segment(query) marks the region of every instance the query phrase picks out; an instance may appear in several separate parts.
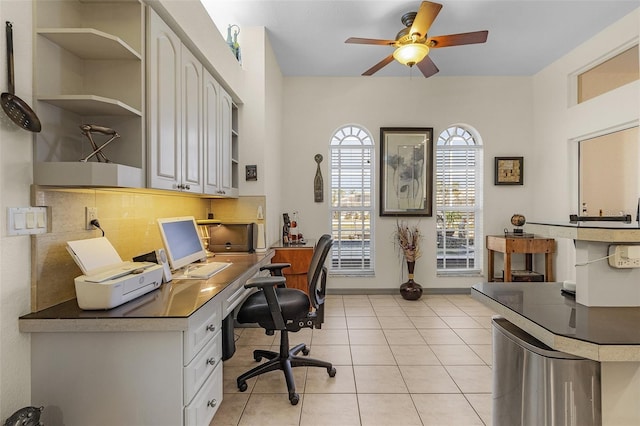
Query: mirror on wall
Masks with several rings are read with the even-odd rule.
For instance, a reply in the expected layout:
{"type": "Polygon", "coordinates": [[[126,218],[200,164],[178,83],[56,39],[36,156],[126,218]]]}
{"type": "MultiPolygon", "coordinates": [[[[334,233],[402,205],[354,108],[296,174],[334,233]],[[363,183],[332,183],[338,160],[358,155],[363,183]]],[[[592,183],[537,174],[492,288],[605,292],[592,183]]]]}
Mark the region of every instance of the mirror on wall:
{"type": "Polygon", "coordinates": [[[579,207],[578,214],[582,216],[617,216],[621,214],[630,214],[635,221],[640,193],[640,145],[638,127],[631,128],[579,142],[579,207]]]}

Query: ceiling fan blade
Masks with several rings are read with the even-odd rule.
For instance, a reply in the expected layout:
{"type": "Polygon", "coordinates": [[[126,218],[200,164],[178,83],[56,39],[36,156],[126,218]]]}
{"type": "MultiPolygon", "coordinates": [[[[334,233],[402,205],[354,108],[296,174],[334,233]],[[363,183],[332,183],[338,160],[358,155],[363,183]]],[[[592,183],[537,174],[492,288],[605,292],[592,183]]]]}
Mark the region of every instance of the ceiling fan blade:
{"type": "Polygon", "coordinates": [[[427,41],[427,45],[431,48],[437,48],[454,46],[472,44],[482,43],[486,42],[488,35],[488,30],[474,32],[464,33],[430,37],[427,41]]]}
{"type": "Polygon", "coordinates": [[[428,55],[423,60],[416,64],[416,65],[421,71],[425,78],[427,78],[439,72],[439,70],[435,64],[428,55]]]}
{"type": "Polygon", "coordinates": [[[387,57],[366,71],[361,75],[366,76],[370,76],[381,69],[385,66],[392,62],[394,60],[393,55],[394,54],[392,54],[387,57]]]}
{"type": "Polygon", "coordinates": [[[427,34],[431,26],[443,6],[437,3],[433,3],[428,1],[423,1],[421,4],[410,30],[409,34],[418,33],[420,38],[425,37],[427,34]]]}
{"type": "Polygon", "coordinates": [[[346,40],[345,39],[345,43],[358,44],[381,45],[393,45],[395,44],[395,40],[389,40],[375,39],[365,38],[351,37],[346,40]]]}

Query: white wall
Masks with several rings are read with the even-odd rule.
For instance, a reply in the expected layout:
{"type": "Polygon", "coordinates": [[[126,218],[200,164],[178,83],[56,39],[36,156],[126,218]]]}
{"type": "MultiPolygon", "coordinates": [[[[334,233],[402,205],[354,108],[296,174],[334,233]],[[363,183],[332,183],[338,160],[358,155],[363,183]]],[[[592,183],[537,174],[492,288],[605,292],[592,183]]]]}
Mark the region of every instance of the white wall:
{"type": "MultiPolygon", "coordinates": [[[[537,74],[533,78],[534,95],[533,102],[533,138],[536,148],[530,163],[532,167],[530,194],[534,201],[531,219],[550,222],[567,222],[569,214],[578,212],[578,172],[577,141],[583,139],[637,125],[640,114],[640,83],[637,81],[575,106],[575,80],[570,77],[579,71],[584,71],[589,64],[594,64],[609,56],[613,51],[638,41],[640,22],[640,13],[637,9],[537,74]]],[[[558,253],[556,257],[556,280],[573,279],[575,274],[575,251],[571,240],[558,240],[558,253]]]]}
{"type": "Polygon", "coordinates": [[[282,143],[282,92],[283,78],[264,27],[244,27],[243,32],[243,42],[241,46],[244,72],[244,90],[245,96],[240,125],[240,157],[241,161],[240,180],[240,192],[243,196],[258,195],[268,195],[267,204],[264,212],[267,225],[267,246],[277,241],[280,235],[279,226],[280,185],[282,168],[280,152],[282,143]],[[244,177],[245,165],[257,165],[258,181],[246,181],[244,177]]]}
{"type": "MultiPolygon", "coordinates": [[[[3,421],[20,408],[30,404],[30,339],[28,334],[18,333],[18,317],[30,312],[30,236],[8,237],[6,231],[6,207],[22,207],[30,205],[30,186],[32,182],[32,134],[18,127],[2,112],[0,112],[0,211],[2,227],[0,233],[0,420],[3,421]]],[[[6,41],[4,35],[4,22],[10,20],[13,24],[14,48],[15,94],[32,106],[32,1],[22,0],[1,0],[0,5],[0,14],[3,30],[0,46],[0,70],[2,93],[7,91],[6,41]]]]}
{"type": "MultiPolygon", "coordinates": [[[[530,77],[432,77],[428,79],[415,76],[411,78],[362,77],[344,78],[285,78],[284,90],[283,189],[282,212],[300,211],[300,227],[306,237],[316,238],[329,230],[328,155],[330,137],[339,126],[351,123],[363,126],[371,132],[376,144],[376,171],[379,163],[379,127],[433,127],[435,136],[451,124],[464,123],[478,130],[484,144],[484,229],[486,234],[500,233],[509,225],[512,214],[517,212],[529,216],[532,205],[530,194],[532,170],[528,166],[528,160],[532,157],[534,146],[532,123],[532,90],[530,77]],[[493,186],[493,160],[494,156],[525,156],[524,186],[493,186]],[[325,182],[325,201],[320,204],[313,202],[314,156],[317,152],[323,155],[322,171],[325,182]]],[[[376,180],[375,241],[375,278],[331,277],[330,288],[349,289],[395,289],[401,282],[402,265],[392,242],[392,231],[396,222],[394,218],[378,216],[378,184],[376,180]]],[[[461,288],[483,281],[484,277],[436,277],[436,226],[434,218],[411,218],[419,223],[425,237],[423,241],[423,256],[416,264],[416,281],[428,288],[461,288]]]]}

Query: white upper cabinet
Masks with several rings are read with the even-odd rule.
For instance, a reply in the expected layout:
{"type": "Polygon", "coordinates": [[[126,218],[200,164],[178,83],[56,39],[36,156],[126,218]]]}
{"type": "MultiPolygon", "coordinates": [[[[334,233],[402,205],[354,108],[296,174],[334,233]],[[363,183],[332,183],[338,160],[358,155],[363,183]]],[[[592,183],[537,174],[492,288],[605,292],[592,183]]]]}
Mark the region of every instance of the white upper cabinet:
{"type": "MultiPolygon", "coordinates": [[[[190,41],[181,39],[185,32],[172,29],[149,5],[137,0],[35,0],[34,5],[34,109],[42,124],[42,132],[35,134],[34,155],[34,183],[42,185],[147,187],[223,197],[238,197],[237,111],[230,97],[212,75],[213,66],[190,41]],[[112,128],[119,136],[101,149],[108,160],[89,155],[112,136],[107,132],[91,131],[92,141],[81,131],[80,125],[94,125],[93,129],[112,128]]],[[[14,28],[16,36],[30,29],[14,28]]]]}
{"type": "Polygon", "coordinates": [[[203,102],[203,108],[204,146],[206,158],[205,165],[205,184],[204,193],[216,195],[221,193],[221,181],[220,177],[221,173],[219,164],[220,160],[220,146],[221,134],[219,122],[220,110],[220,94],[221,88],[217,82],[209,72],[205,70],[204,75],[203,102]]]}
{"type": "Polygon", "coordinates": [[[220,100],[220,172],[220,194],[230,197],[238,197],[237,172],[237,158],[234,158],[234,143],[238,143],[232,135],[233,129],[234,105],[230,96],[222,89],[220,100]],[[234,169],[236,172],[236,177],[234,180],[234,169]]]}
{"type": "Polygon", "coordinates": [[[181,65],[181,42],[175,34],[154,12],[150,11],[149,15],[148,36],[148,81],[148,133],[150,142],[148,146],[148,159],[149,185],[154,188],[161,189],[176,189],[181,184],[182,174],[182,168],[181,91],[180,77],[181,65]]]}
{"type": "Polygon", "coordinates": [[[232,100],[210,73],[161,18],[150,9],[148,47],[149,102],[148,106],[149,146],[149,182],[151,188],[177,190],[226,197],[238,197],[237,185],[232,185],[232,100]]]}
{"type": "Polygon", "coordinates": [[[204,158],[202,112],[203,67],[190,51],[183,46],[182,53],[182,136],[183,153],[182,162],[182,190],[199,193],[203,193],[203,166],[204,158]]]}
{"type": "Polygon", "coordinates": [[[153,188],[203,193],[202,91],[202,65],[182,44],[177,36],[154,11],[149,10],[148,64],[149,86],[148,120],[149,132],[149,184],[153,188]]]}

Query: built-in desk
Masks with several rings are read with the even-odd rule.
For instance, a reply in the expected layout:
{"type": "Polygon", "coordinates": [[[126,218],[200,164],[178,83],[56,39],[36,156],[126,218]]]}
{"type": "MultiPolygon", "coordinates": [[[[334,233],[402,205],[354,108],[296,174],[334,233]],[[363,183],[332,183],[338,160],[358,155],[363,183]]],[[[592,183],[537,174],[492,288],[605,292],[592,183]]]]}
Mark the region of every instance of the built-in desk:
{"type": "Polygon", "coordinates": [[[472,297],[482,302],[509,321],[555,350],[599,361],[601,365],[602,409],[603,425],[640,425],[640,330],[640,307],[590,307],[576,303],[574,299],[561,294],[562,283],[481,283],[473,286],[471,292],[472,297]]]}
{"type": "Polygon", "coordinates": [[[31,333],[31,404],[45,407],[41,420],[48,425],[132,425],[143,426],[209,425],[222,400],[222,321],[251,291],[244,288],[246,280],[258,274],[261,266],[270,263],[274,251],[259,254],[216,255],[215,261],[231,261],[232,265],[207,280],[175,280],[154,291],[111,310],[97,311],[84,311],[79,308],[75,299],[38,312],[22,316],[19,320],[19,331],[31,333]]]}

